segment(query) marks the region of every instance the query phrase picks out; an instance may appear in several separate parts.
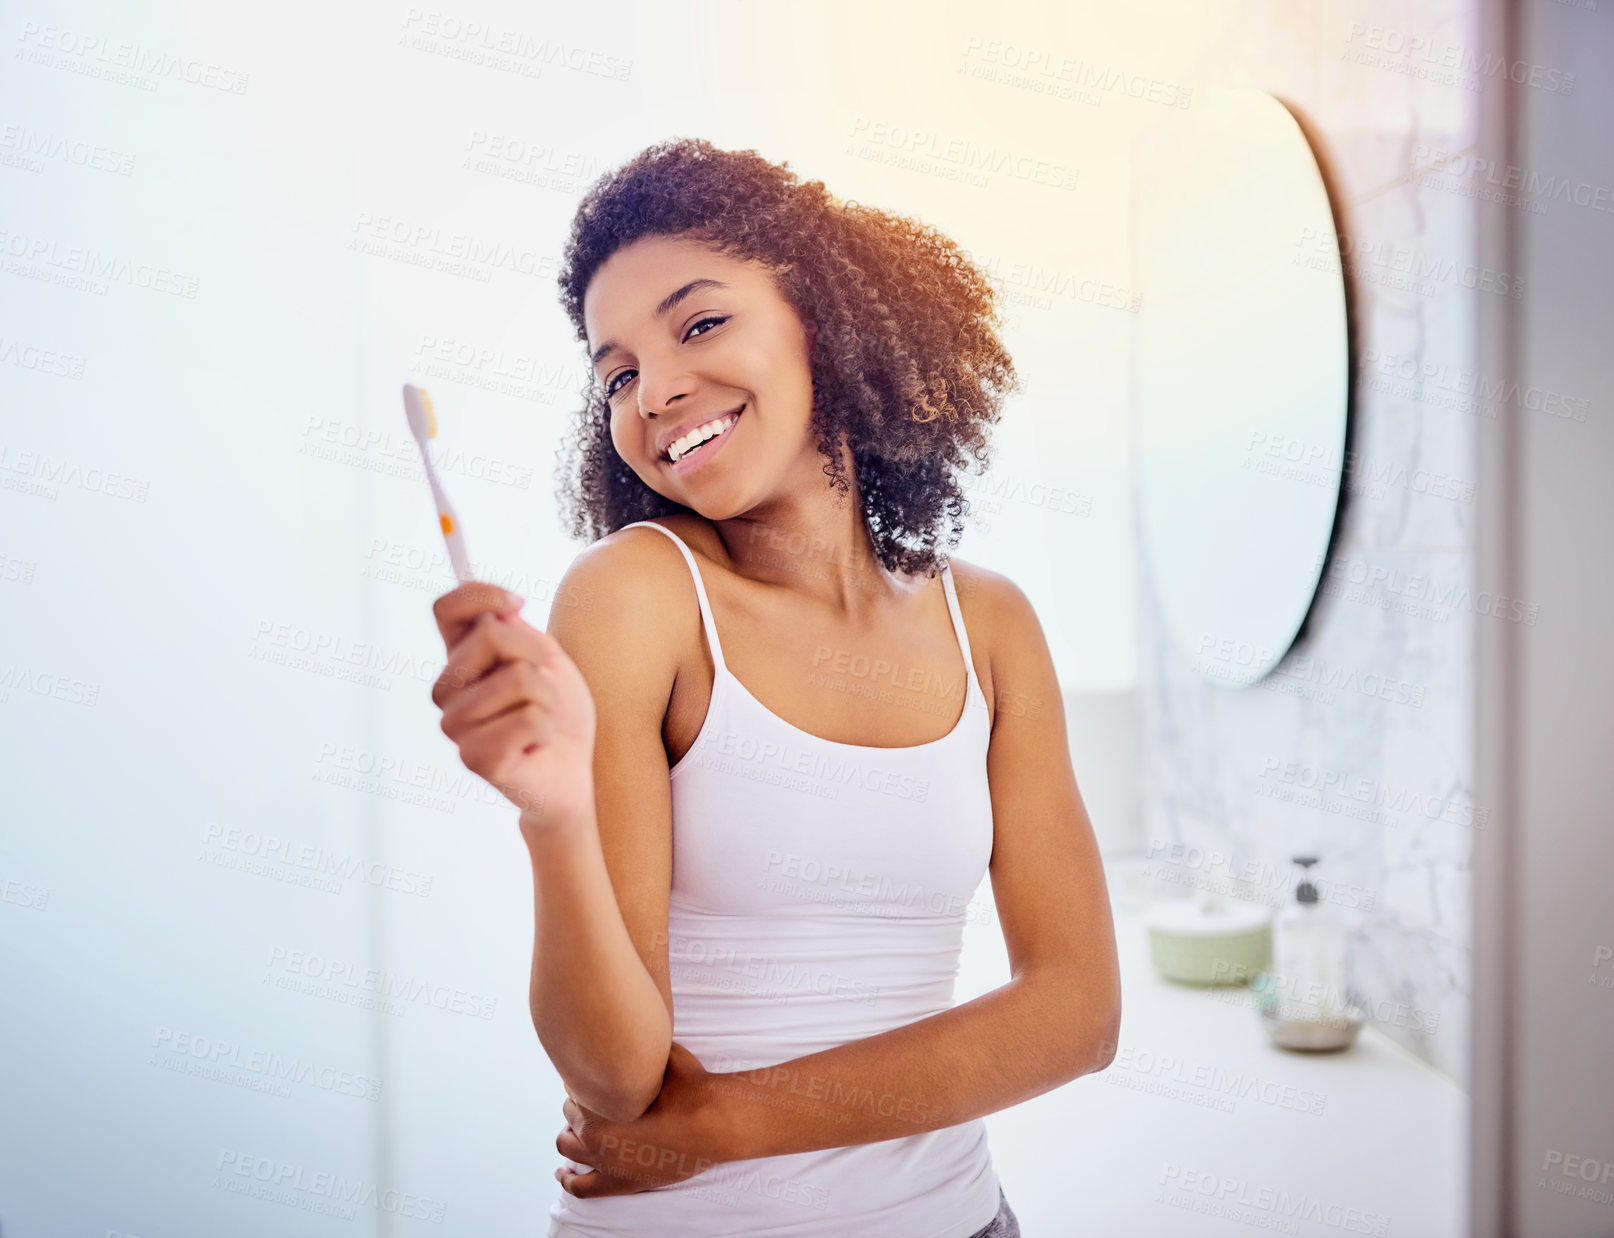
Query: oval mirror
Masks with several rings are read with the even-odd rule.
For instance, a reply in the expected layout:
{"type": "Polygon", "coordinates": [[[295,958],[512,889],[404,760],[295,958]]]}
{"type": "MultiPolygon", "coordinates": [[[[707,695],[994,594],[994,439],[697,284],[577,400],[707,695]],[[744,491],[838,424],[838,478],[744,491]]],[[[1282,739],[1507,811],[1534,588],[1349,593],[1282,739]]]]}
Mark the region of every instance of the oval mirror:
{"type": "Polygon", "coordinates": [[[1297,121],[1279,100],[1259,90],[1237,89],[1209,98],[1142,135],[1133,149],[1131,233],[1133,271],[1143,301],[1135,323],[1134,454],[1140,540],[1162,613],[1174,641],[1195,670],[1223,686],[1243,686],[1261,679],[1284,657],[1302,627],[1321,576],[1338,506],[1345,454],[1349,373],[1348,316],[1334,220],[1321,170],[1297,121]]]}

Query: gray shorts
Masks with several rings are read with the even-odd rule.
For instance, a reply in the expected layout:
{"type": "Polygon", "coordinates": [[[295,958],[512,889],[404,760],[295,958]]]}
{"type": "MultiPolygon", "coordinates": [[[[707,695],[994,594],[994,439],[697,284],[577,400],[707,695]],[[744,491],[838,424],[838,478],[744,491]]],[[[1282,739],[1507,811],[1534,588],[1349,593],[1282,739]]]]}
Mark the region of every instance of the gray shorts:
{"type": "Polygon", "coordinates": [[[998,1213],[986,1227],[974,1234],[970,1238],[1021,1238],[1021,1233],[1017,1218],[1009,1205],[1000,1184],[1000,1207],[998,1213]]]}

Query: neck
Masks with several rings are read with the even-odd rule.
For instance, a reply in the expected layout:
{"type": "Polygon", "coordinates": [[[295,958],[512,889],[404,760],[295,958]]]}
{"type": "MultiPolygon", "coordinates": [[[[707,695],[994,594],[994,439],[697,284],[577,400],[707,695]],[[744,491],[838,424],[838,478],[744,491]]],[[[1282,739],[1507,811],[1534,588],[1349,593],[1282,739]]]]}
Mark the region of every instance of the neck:
{"type": "Polygon", "coordinates": [[[876,556],[874,544],[865,523],[855,477],[849,495],[844,497],[824,483],[823,473],[815,471],[815,481],[735,517],[713,521],[733,569],[749,579],[790,588],[851,617],[864,614],[907,590],[902,578],[886,569],[876,556]]]}

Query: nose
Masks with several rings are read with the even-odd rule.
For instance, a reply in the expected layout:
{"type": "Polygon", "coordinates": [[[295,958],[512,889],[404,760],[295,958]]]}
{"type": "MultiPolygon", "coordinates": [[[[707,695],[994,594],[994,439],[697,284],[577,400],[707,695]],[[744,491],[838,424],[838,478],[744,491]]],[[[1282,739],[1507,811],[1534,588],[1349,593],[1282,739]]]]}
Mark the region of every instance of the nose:
{"type": "Polygon", "coordinates": [[[691,393],[695,385],[692,375],[673,361],[663,365],[651,359],[643,359],[638,376],[637,387],[641,417],[652,417],[670,412],[675,403],[691,393]]]}

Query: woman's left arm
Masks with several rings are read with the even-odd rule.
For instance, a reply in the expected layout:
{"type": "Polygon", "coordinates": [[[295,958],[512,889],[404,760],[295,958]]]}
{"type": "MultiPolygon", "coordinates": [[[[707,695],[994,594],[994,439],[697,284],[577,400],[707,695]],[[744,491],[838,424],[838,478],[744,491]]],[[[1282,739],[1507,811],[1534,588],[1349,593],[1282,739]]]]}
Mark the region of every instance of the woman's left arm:
{"type": "MultiPolygon", "coordinates": [[[[988,872],[1011,966],[1011,981],[968,1002],[883,1033],[758,1070],[705,1074],[686,1056],[670,1073],[661,1098],[636,1124],[601,1124],[589,1113],[590,1139],[650,1170],[641,1184],[661,1177],[651,1163],[659,1155],[677,1179],[714,1163],[881,1141],[956,1125],[1018,1104],[1109,1065],[1115,1055],[1121,1016],[1120,976],[1110,903],[1099,849],[1072,770],[1061,694],[1044,632],[1027,597],[1007,578],[970,566],[967,578],[954,563],[960,598],[972,598],[967,628],[988,640],[995,709],[987,762],[995,835],[988,872]],[[698,1126],[700,1159],[689,1160],[688,1128],[698,1126]]],[[[563,1153],[590,1162],[566,1134],[563,1153]]]]}
{"type": "Polygon", "coordinates": [[[1010,982],[967,1002],[896,1029],[759,1070],[716,1075],[711,1083],[732,1159],[785,1154],[884,1140],[955,1125],[1019,1104],[1085,1074],[1106,1068],[1115,1055],[1121,1017],[1121,987],[1112,915],[1102,862],[1071,764],[1062,698],[1046,638],[1029,599],[1010,580],[972,565],[966,576],[954,566],[960,597],[974,600],[966,627],[987,637],[995,708],[987,761],[994,830],[989,876],[1011,967],[1010,982]]]}

